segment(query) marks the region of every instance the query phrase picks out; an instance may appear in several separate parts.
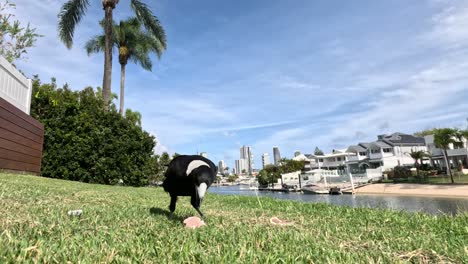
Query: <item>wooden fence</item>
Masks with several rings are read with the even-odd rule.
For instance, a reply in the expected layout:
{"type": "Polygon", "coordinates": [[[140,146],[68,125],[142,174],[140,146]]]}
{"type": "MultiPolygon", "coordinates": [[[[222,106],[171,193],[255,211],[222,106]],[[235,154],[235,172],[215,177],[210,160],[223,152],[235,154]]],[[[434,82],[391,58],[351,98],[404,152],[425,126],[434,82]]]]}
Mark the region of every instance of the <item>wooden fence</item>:
{"type": "Polygon", "coordinates": [[[8,62],[4,58],[0,56],[0,170],[7,170],[25,172],[40,174],[41,168],[41,162],[44,133],[44,127],[40,122],[29,116],[32,90],[31,81],[25,77],[8,62]]]}
{"type": "Polygon", "coordinates": [[[40,174],[41,168],[41,162],[44,133],[44,126],[36,120],[23,112],[5,100],[0,97],[0,169],[29,172],[36,174],[40,174]]]}

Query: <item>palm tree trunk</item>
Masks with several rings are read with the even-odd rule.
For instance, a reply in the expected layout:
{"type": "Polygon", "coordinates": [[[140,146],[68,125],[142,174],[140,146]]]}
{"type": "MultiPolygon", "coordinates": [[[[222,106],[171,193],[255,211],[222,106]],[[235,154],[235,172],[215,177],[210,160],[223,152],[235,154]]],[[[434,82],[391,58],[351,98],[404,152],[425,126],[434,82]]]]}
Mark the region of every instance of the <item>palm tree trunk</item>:
{"type": "Polygon", "coordinates": [[[103,5],[105,12],[105,55],[104,70],[103,85],[103,89],[104,109],[108,112],[110,98],[111,94],[111,86],[112,64],[112,25],[113,21],[112,17],[113,9],[116,5],[112,5],[109,1],[103,1],[103,5]]]}
{"type": "Polygon", "coordinates": [[[419,178],[419,164],[417,160],[416,159],[415,165],[417,174],[417,178],[419,178]]]}
{"type": "Polygon", "coordinates": [[[120,89],[120,110],[119,110],[121,115],[123,116],[124,114],[124,95],[125,77],[125,64],[121,64],[121,72],[120,89]]]}
{"type": "Polygon", "coordinates": [[[448,163],[448,158],[447,151],[445,148],[443,151],[444,155],[444,157],[446,164],[447,168],[447,172],[448,172],[451,178],[451,183],[454,183],[454,181],[452,173],[449,162],[448,163]]]}

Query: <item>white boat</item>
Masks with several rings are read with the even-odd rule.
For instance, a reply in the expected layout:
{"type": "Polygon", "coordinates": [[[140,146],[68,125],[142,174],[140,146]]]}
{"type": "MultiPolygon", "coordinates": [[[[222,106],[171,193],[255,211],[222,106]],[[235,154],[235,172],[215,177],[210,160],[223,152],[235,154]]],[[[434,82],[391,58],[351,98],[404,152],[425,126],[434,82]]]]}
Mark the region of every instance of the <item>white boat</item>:
{"type": "Polygon", "coordinates": [[[241,182],[241,186],[240,189],[243,190],[258,190],[258,182],[255,180],[256,181],[252,180],[248,181],[250,182],[245,182],[245,180],[242,184],[241,182]]]}
{"type": "Polygon", "coordinates": [[[306,185],[301,188],[302,192],[305,194],[329,194],[329,190],[328,189],[319,187],[320,186],[309,184],[311,185],[306,185]]]}

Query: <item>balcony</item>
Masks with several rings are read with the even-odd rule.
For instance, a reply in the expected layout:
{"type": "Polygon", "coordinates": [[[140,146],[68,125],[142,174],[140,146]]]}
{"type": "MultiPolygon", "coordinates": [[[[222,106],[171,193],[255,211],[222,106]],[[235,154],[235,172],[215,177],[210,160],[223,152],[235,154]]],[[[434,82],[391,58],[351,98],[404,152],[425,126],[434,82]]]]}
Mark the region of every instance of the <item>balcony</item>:
{"type": "Polygon", "coordinates": [[[381,159],[382,157],[382,153],[372,153],[369,155],[370,159],[381,159]]]}
{"type": "Polygon", "coordinates": [[[431,155],[434,156],[440,156],[444,155],[442,150],[438,148],[434,148],[430,150],[431,155]]]}
{"type": "Polygon", "coordinates": [[[451,149],[447,150],[447,154],[449,157],[454,156],[459,156],[466,155],[464,156],[468,155],[468,150],[464,148],[460,148],[462,149],[451,149]]]}

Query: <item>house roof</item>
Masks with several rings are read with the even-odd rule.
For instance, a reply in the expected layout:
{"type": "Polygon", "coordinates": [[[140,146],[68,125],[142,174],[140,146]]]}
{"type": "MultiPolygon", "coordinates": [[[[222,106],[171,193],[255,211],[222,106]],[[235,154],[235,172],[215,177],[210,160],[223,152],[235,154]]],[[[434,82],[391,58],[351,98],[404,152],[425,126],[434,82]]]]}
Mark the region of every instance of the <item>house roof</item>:
{"type": "Polygon", "coordinates": [[[365,149],[368,149],[369,148],[371,143],[366,143],[360,142],[362,143],[359,143],[357,144],[365,149]]]}
{"type": "Polygon", "coordinates": [[[391,145],[425,145],[425,139],[422,137],[415,137],[415,136],[397,132],[390,135],[385,135],[381,136],[379,141],[383,141],[391,145]]]}
{"type": "Polygon", "coordinates": [[[377,141],[375,142],[370,143],[371,145],[380,147],[381,148],[389,148],[393,147],[385,142],[381,141],[377,141]]]}
{"type": "Polygon", "coordinates": [[[293,160],[300,161],[309,161],[309,159],[306,155],[302,154],[299,155],[293,158],[293,160]]]}
{"type": "Polygon", "coordinates": [[[366,151],[366,148],[363,147],[359,145],[351,145],[351,147],[350,145],[346,151],[347,152],[354,151],[358,152],[362,152],[366,151]]]}

